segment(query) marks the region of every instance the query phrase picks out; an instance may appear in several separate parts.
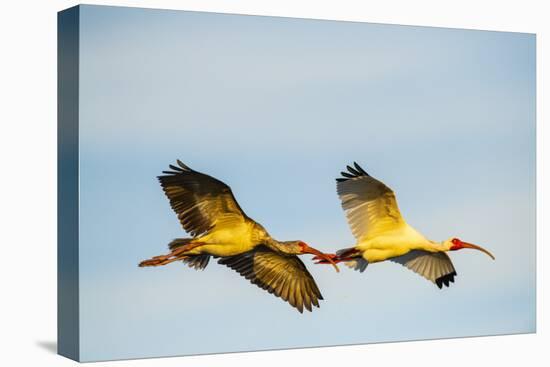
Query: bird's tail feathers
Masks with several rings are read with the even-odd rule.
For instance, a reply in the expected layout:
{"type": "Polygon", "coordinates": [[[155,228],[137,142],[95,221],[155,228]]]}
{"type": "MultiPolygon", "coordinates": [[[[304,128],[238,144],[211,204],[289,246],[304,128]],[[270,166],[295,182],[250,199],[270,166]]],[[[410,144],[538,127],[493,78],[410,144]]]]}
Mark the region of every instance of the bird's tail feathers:
{"type": "MultiPolygon", "coordinates": [[[[182,258],[182,262],[186,264],[191,268],[198,270],[202,270],[208,265],[211,255],[205,254],[201,254],[197,255],[187,255],[186,257],[182,258]]],[[[171,251],[173,251],[189,244],[195,239],[191,238],[176,238],[169,243],[168,246],[171,251]]]]}
{"type": "Polygon", "coordinates": [[[176,249],[186,245],[190,243],[193,239],[191,238],[177,238],[173,240],[168,244],[169,249],[172,251],[176,249]]]}
{"type": "Polygon", "coordinates": [[[208,265],[211,255],[207,254],[202,254],[198,255],[191,255],[181,260],[186,264],[191,268],[193,268],[196,270],[202,270],[208,265]]]}
{"type": "Polygon", "coordinates": [[[361,272],[365,271],[368,265],[368,261],[367,261],[361,256],[361,252],[354,247],[349,248],[345,248],[337,251],[336,253],[338,260],[342,261],[345,265],[354,270],[357,270],[361,272]]]}
{"type": "Polygon", "coordinates": [[[346,258],[350,258],[355,257],[359,255],[360,257],[360,251],[354,247],[350,247],[352,248],[346,248],[336,251],[336,254],[338,258],[342,260],[346,258]]]}
{"type": "Polygon", "coordinates": [[[364,272],[368,265],[368,261],[361,257],[357,257],[352,260],[346,261],[343,263],[350,268],[354,270],[356,270],[360,272],[364,272]]]}

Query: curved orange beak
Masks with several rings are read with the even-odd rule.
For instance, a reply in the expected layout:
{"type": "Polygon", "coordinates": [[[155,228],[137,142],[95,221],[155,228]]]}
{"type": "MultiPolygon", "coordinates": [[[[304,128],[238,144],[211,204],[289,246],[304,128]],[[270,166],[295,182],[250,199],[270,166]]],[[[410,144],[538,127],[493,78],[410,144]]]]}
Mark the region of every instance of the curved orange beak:
{"type": "Polygon", "coordinates": [[[331,256],[311,247],[306,245],[305,247],[304,245],[302,252],[311,254],[316,255],[315,258],[322,259],[323,259],[329,262],[334,267],[337,272],[339,272],[339,268],[338,267],[334,261],[331,256]]]}
{"type": "Polygon", "coordinates": [[[489,251],[485,249],[480,246],[473,244],[461,241],[461,247],[464,248],[469,248],[478,250],[482,252],[483,252],[489,256],[494,260],[495,260],[495,258],[489,251]]]}

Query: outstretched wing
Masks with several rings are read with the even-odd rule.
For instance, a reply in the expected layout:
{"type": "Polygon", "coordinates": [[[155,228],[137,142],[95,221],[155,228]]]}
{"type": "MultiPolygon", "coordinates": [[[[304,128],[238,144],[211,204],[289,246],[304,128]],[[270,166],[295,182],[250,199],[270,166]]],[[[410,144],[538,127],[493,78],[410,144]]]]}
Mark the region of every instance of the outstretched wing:
{"type": "Polygon", "coordinates": [[[406,267],[434,283],[441,289],[443,284],[448,287],[450,282],[454,282],[454,278],[457,274],[449,256],[443,252],[431,252],[420,250],[413,250],[404,255],[389,259],[406,267]]]}
{"type": "Polygon", "coordinates": [[[347,166],[348,172],[341,172],[343,178],[337,178],[337,192],[346,215],[351,231],[358,240],[387,230],[392,229],[405,223],[399,210],[394,192],[382,182],[374,178],[361,168],[358,164],[354,162],[354,168],[347,166]]]}
{"type": "Polygon", "coordinates": [[[164,191],[183,228],[194,237],[207,232],[215,226],[241,224],[248,218],[237,202],[229,186],[222,182],[208,175],[193,170],[177,159],[178,166],[170,165],[171,171],[162,171],[165,175],[157,176],[164,191]]]}
{"type": "Polygon", "coordinates": [[[258,246],[257,248],[248,252],[238,255],[219,259],[218,263],[228,266],[236,271],[252,283],[289,303],[302,314],[304,306],[308,311],[312,311],[312,305],[319,307],[318,300],[322,300],[323,298],[313,278],[306,268],[303,262],[295,255],[287,255],[275,252],[264,246],[258,246]]]}

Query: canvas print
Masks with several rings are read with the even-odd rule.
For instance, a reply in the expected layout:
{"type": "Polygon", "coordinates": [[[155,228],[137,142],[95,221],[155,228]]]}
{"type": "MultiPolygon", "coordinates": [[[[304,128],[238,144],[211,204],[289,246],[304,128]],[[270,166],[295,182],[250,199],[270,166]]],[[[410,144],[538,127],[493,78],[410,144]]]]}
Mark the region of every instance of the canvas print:
{"type": "Polygon", "coordinates": [[[536,332],[535,225],[535,34],[531,34],[135,8],[81,5],[58,14],[58,352],[79,362],[108,360],[525,333],[536,332]]]}

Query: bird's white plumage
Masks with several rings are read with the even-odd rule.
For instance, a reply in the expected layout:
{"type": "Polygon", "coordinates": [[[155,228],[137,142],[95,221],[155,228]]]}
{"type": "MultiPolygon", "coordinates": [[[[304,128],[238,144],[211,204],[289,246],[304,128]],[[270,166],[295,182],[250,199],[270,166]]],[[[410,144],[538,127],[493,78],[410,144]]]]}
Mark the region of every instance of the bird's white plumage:
{"type": "Polygon", "coordinates": [[[450,250],[450,245],[430,241],[406,222],[401,215],[394,192],[382,182],[372,177],[355,162],[353,167],[347,166],[348,172],[341,172],[343,177],[337,178],[337,192],[344,210],[350,227],[357,241],[354,247],[337,251],[336,255],[350,268],[363,272],[369,264],[389,260],[399,263],[436,284],[439,288],[454,281],[455,271],[450,259],[444,252],[450,250]]]}
{"type": "Polygon", "coordinates": [[[385,231],[392,230],[405,224],[398,207],[394,192],[383,183],[370,176],[363,175],[351,178],[337,183],[337,192],[352,232],[358,241],[375,236],[385,231]]]}
{"type": "Polygon", "coordinates": [[[347,266],[361,272],[365,270],[368,264],[389,260],[396,262],[419,274],[434,283],[440,288],[449,285],[457,274],[449,256],[444,252],[466,248],[476,249],[483,252],[494,259],[493,255],[482,247],[453,238],[442,242],[436,242],[429,240],[411,226],[406,223],[399,210],[394,192],[382,182],[369,175],[364,169],[354,162],[353,167],[347,166],[347,172],[341,171],[342,177],[337,178],[337,192],[344,210],[350,227],[357,241],[354,247],[338,250],[334,256],[335,260],[345,262],[347,266]]]}

